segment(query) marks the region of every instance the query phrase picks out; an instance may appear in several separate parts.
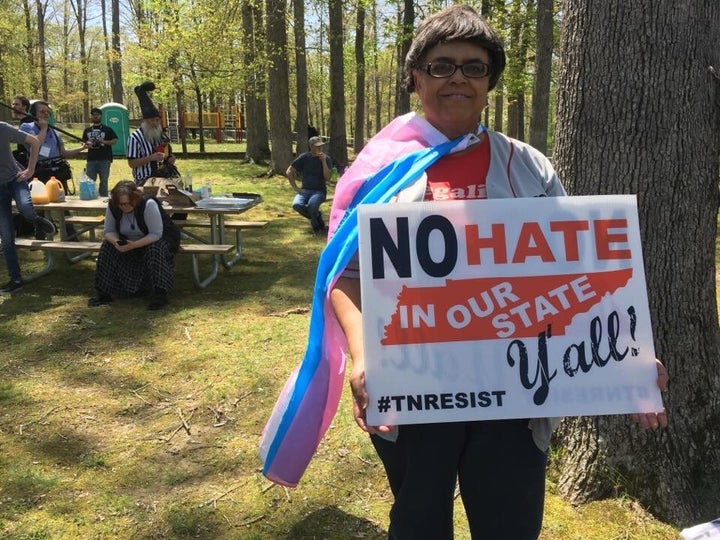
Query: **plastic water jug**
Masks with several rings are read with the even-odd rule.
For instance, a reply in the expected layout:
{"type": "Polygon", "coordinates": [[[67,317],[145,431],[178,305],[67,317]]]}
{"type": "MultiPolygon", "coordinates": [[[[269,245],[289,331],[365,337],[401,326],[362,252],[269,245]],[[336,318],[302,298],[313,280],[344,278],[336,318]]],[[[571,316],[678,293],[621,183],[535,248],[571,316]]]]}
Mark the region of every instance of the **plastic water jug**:
{"type": "Polygon", "coordinates": [[[53,176],[47,181],[45,186],[47,191],[48,197],[50,202],[61,202],[65,201],[65,192],[62,183],[53,176]]]}
{"type": "Polygon", "coordinates": [[[79,194],[81,200],[89,200],[97,198],[98,196],[96,187],[95,182],[85,175],[79,182],[79,194]]]}
{"type": "Polygon", "coordinates": [[[29,184],[31,199],[34,204],[45,204],[49,202],[48,192],[45,185],[38,178],[34,178],[29,184]]]}

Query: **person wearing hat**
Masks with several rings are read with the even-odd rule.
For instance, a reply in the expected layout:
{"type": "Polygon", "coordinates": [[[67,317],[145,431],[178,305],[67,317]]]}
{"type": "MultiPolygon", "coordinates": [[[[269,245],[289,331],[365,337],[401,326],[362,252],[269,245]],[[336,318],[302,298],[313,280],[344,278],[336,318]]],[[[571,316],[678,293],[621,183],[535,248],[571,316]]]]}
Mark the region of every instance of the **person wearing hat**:
{"type": "Polygon", "coordinates": [[[298,156],[286,170],[286,174],[293,189],[296,193],[292,205],[293,210],[309,220],[315,233],[323,233],[325,229],[325,224],[319,209],[321,204],[326,200],[326,183],[331,177],[331,158],[324,153],[322,149],[324,143],[319,136],[314,136],[308,140],[309,150],[298,156]],[[299,173],[302,179],[300,189],[296,181],[299,173]]]}
{"type": "Polygon", "coordinates": [[[101,123],[101,119],[102,111],[96,107],[91,108],[91,117],[92,125],[86,128],[83,133],[82,139],[88,149],[86,169],[86,175],[94,181],[99,176],[99,195],[103,197],[108,196],[108,181],[111,165],[113,158],[112,146],[117,143],[118,137],[112,128],[101,123]]]}
{"type": "Polygon", "coordinates": [[[143,120],[140,127],[129,136],[127,153],[128,163],[133,171],[133,176],[137,185],[142,186],[150,177],[168,177],[179,176],[174,165],[175,159],[171,152],[167,138],[163,132],[160,113],[147,93],[155,89],[154,83],[148,81],[134,88],[139,100],[143,120]]]}

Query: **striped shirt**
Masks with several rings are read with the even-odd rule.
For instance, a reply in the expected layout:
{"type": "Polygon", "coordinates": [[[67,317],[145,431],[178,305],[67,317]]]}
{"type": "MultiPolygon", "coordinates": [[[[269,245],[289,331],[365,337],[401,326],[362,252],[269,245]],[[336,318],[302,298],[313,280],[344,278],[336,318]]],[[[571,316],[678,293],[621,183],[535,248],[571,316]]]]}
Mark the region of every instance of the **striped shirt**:
{"type": "MultiPolygon", "coordinates": [[[[137,128],[130,136],[128,140],[127,151],[127,156],[128,160],[146,157],[154,153],[154,145],[146,139],[144,133],[141,128],[137,128]]],[[[156,162],[149,162],[133,169],[133,176],[136,183],[140,185],[148,178],[153,176],[153,169],[152,165],[156,162]]]]}

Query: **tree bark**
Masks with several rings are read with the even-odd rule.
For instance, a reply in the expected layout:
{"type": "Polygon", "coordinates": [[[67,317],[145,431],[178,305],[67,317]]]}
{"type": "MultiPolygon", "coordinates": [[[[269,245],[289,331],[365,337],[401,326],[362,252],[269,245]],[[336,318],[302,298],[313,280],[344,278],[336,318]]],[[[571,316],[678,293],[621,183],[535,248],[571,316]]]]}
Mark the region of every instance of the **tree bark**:
{"type": "Polygon", "coordinates": [[[366,11],[363,2],[358,2],[357,12],[355,44],[356,74],[356,96],[355,119],[355,131],[353,141],[353,149],[356,154],[364,147],[365,132],[364,128],[365,124],[365,72],[366,68],[365,59],[365,50],[364,46],[365,38],[365,21],[366,11]]]}
{"type": "Polygon", "coordinates": [[[413,0],[403,0],[402,19],[399,26],[398,44],[396,93],[395,108],[395,116],[404,114],[410,111],[410,95],[404,90],[404,65],[406,57],[411,45],[415,26],[415,6],[413,0]]]}
{"type": "Polygon", "coordinates": [[[334,163],[342,165],[348,165],[346,125],[345,114],[345,93],[344,60],[343,4],[343,0],[329,0],[329,34],[328,38],[330,47],[330,134],[329,153],[334,163]]]}
{"type": "Polygon", "coordinates": [[[267,80],[263,66],[264,52],[258,44],[263,43],[265,34],[261,11],[251,3],[243,1],[242,8],[243,33],[242,33],[244,65],[248,67],[245,73],[246,87],[246,160],[259,164],[270,157],[270,150],[268,140],[267,107],[265,87],[267,80]]]}
{"type": "Polygon", "coordinates": [[[609,495],[619,488],[637,498],[659,517],[683,526],[717,517],[720,500],[717,488],[720,468],[720,368],[715,280],[715,241],[717,230],[720,129],[720,81],[709,72],[720,65],[720,4],[715,0],[688,2],[566,0],[564,7],[562,63],[559,75],[558,116],[554,160],[557,170],[572,194],[637,193],[649,300],[657,355],[667,365],[671,382],[665,397],[670,427],[658,432],[643,432],[624,417],[604,417],[567,420],[557,436],[564,445],[560,493],[577,503],[609,495]]]}
{"type": "Polygon", "coordinates": [[[296,153],[298,155],[307,149],[309,120],[308,119],[308,79],[307,72],[304,0],[293,0],[294,14],[294,34],[296,69],[296,120],[295,124],[296,138],[296,153]]]}
{"type": "Polygon", "coordinates": [[[120,43],[120,15],[119,0],[111,0],[112,36],[112,49],[113,53],[111,65],[113,74],[112,82],[112,87],[113,101],[122,104],[124,101],[123,95],[122,74],[122,57],[120,43]]]}
{"type": "Polygon", "coordinates": [[[271,171],[278,174],[284,174],[292,159],[291,129],[289,103],[289,82],[287,54],[287,28],[285,16],[287,6],[285,0],[267,0],[266,6],[267,34],[268,73],[269,91],[268,95],[271,143],[271,171]]]}
{"type": "Polygon", "coordinates": [[[537,19],[534,81],[533,88],[529,143],[544,154],[547,154],[548,120],[552,63],[554,25],[553,16],[553,8],[554,0],[537,0],[537,19]]]}

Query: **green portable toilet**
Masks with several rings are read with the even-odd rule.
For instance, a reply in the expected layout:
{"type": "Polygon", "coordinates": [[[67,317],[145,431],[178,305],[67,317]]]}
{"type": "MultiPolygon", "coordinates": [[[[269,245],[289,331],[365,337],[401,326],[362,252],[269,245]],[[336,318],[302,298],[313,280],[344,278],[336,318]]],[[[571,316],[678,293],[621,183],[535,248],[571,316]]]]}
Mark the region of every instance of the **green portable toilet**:
{"type": "Polygon", "coordinates": [[[111,147],[113,156],[126,156],[127,143],[129,138],[129,113],[127,108],[121,104],[113,102],[108,102],[99,107],[101,111],[101,122],[114,130],[118,137],[117,143],[111,147]]]}

